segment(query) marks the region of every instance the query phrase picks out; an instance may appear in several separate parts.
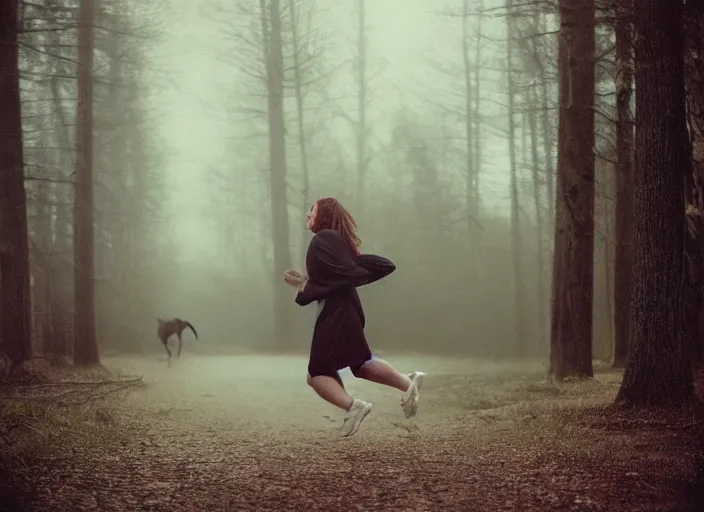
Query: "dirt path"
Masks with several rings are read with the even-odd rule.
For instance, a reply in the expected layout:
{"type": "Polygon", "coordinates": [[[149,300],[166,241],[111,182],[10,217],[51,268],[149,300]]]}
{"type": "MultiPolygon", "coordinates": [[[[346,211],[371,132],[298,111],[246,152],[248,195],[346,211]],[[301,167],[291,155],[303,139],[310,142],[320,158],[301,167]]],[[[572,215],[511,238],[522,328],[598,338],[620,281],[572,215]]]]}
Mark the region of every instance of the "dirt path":
{"type": "MultiPolygon", "coordinates": [[[[680,436],[655,430],[636,434],[588,427],[553,411],[560,400],[570,398],[553,389],[539,387],[542,368],[457,360],[389,358],[400,370],[422,369],[428,373],[417,418],[404,420],[397,392],[343,375],[351,393],[372,401],[375,407],[356,435],[344,440],[335,435],[343,415],[317,398],[305,384],[305,359],[278,357],[198,357],[187,354],[168,371],[164,361],[111,359],[104,362],[112,371],[144,375],[147,387],[129,394],[102,427],[90,430],[74,429],[64,436],[60,452],[16,469],[16,485],[26,498],[20,510],[152,510],[156,511],[271,510],[401,510],[695,510],[683,487],[696,464],[694,446],[685,446],[680,436]],[[663,475],[658,463],[675,460],[680,461],[663,475]]],[[[613,391],[613,377],[590,387],[587,394],[596,403],[613,391]]]]}

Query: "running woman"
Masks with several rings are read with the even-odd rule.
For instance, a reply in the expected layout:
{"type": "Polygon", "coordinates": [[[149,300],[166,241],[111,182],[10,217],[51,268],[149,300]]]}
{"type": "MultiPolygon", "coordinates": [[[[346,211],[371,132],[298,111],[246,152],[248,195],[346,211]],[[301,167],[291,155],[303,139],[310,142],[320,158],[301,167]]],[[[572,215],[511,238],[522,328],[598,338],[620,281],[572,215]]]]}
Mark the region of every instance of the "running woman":
{"type": "Polygon", "coordinates": [[[356,222],[339,201],[333,198],[317,200],[306,216],[307,228],[315,234],[309,245],[306,257],[307,278],[292,269],[284,273],[285,282],[299,289],[295,301],[303,307],[317,300],[318,311],[309,359],[307,381],[320,397],[347,412],[342,428],[342,436],[354,435],[373,404],[348,395],[338,372],[348,366],[355,377],[396,388],[405,393],[401,400],[401,405],[407,419],[416,414],[420,388],[425,374],[417,371],[404,376],[383,360],[373,357],[364,333],[365,318],[361,302],[356,288],[384,278],[395,270],[395,265],[386,258],[369,254],[359,254],[360,240],[356,233],[356,222]]]}

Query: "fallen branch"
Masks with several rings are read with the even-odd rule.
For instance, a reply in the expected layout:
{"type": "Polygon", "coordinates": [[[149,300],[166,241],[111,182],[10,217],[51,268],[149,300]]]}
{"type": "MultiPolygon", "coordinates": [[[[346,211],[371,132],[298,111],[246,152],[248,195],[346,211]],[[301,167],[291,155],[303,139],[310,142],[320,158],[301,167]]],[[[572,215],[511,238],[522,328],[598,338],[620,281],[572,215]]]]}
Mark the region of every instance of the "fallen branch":
{"type": "Polygon", "coordinates": [[[118,391],[143,384],[143,377],[129,379],[98,381],[68,381],[22,386],[14,386],[16,392],[11,395],[4,395],[3,398],[7,400],[30,400],[36,402],[54,402],[58,405],[82,405],[92,400],[98,399],[118,391]],[[47,393],[37,392],[40,390],[60,387],[69,387],[59,392],[47,393]],[[88,397],[84,399],[74,397],[75,395],[84,396],[88,392],[88,397]],[[104,393],[96,393],[97,390],[108,388],[104,393]]]}
{"type": "Polygon", "coordinates": [[[6,397],[7,399],[18,400],[25,400],[29,398],[33,401],[54,401],[70,395],[84,392],[84,390],[78,389],[70,389],[57,394],[43,395],[28,395],[26,394],[22,395],[20,394],[6,397]]]}
{"type": "Polygon", "coordinates": [[[71,405],[84,405],[89,402],[95,400],[101,399],[108,395],[112,393],[130,388],[140,384],[142,379],[141,378],[129,382],[123,385],[106,391],[98,395],[92,395],[88,396],[85,400],[79,401],[71,402],[71,405]]]}
{"type": "Polygon", "coordinates": [[[71,386],[100,386],[114,384],[121,384],[142,382],[143,378],[142,376],[130,379],[107,380],[103,381],[56,381],[48,383],[25,385],[18,384],[12,386],[23,389],[36,389],[52,387],[71,386]]]}

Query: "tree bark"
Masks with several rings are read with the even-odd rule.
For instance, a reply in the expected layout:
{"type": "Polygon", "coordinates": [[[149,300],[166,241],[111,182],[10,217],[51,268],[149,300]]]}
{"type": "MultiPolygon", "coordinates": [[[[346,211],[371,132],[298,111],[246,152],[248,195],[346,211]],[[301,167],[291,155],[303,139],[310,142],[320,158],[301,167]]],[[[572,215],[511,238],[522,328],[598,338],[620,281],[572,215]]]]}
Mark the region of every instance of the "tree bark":
{"type": "MultiPolygon", "coordinates": [[[[301,70],[301,60],[299,42],[298,40],[300,31],[298,14],[296,5],[294,0],[288,0],[288,7],[291,19],[292,52],[293,56],[294,85],[296,102],[298,127],[298,141],[301,159],[302,173],[302,188],[301,192],[303,209],[304,215],[312,205],[309,204],[310,186],[309,174],[308,155],[305,132],[305,124],[304,120],[305,114],[303,92],[303,80],[301,70]]],[[[307,246],[306,242],[308,231],[306,224],[301,222],[302,228],[301,247],[304,260],[307,250],[307,246]]]]}
{"type": "Polygon", "coordinates": [[[19,1],[15,0],[0,0],[0,341],[4,351],[15,366],[31,357],[31,309],[26,198],[24,183],[24,163],[19,75],[18,16],[19,1]]]}
{"type": "Polygon", "coordinates": [[[635,140],[635,176],[632,278],[629,335],[631,350],[623,380],[616,401],[620,404],[642,406],[668,406],[689,403],[694,397],[692,369],[684,343],[684,307],[682,303],[685,294],[684,257],[685,206],[684,195],[685,179],[690,165],[685,114],[683,19],[683,0],[638,0],[634,6],[635,32],[635,84],[637,93],[636,116],[638,123],[635,140]]]}
{"type": "Polygon", "coordinates": [[[684,74],[686,95],[686,113],[691,145],[691,167],[688,179],[689,183],[686,189],[687,217],[689,228],[685,243],[685,251],[688,263],[689,287],[687,298],[687,339],[695,372],[699,371],[704,360],[704,342],[702,324],[702,298],[704,294],[704,39],[702,29],[704,25],[704,5],[700,2],[686,2],[684,9],[685,68],[684,74]]]}
{"type": "Polygon", "coordinates": [[[613,366],[617,368],[625,367],[628,357],[628,340],[631,276],[631,268],[630,249],[632,233],[633,203],[633,119],[630,108],[633,80],[633,61],[630,17],[632,13],[629,3],[625,2],[619,6],[615,28],[616,44],[616,106],[617,110],[616,143],[617,162],[616,166],[617,182],[616,205],[616,233],[614,307],[615,341],[613,366]]]}
{"type": "Polygon", "coordinates": [[[592,377],[592,338],[595,182],[594,153],[595,25],[595,6],[593,0],[560,0],[560,32],[558,48],[558,67],[560,94],[558,141],[558,164],[554,246],[550,373],[557,381],[568,377],[592,377]]]}
{"type": "Polygon", "coordinates": [[[74,210],[74,291],[75,295],[74,328],[74,363],[78,365],[89,365],[100,364],[96,336],[94,294],[94,236],[93,213],[93,25],[94,13],[92,0],[82,0],[79,7],[78,50],[79,55],[76,151],[75,203],[74,210]]]}
{"type": "Polygon", "coordinates": [[[274,300],[275,343],[278,345],[286,343],[290,324],[290,312],[293,302],[290,295],[290,291],[281,281],[283,274],[290,266],[290,249],[286,176],[287,172],[285,130],[283,100],[284,102],[284,72],[280,0],[271,0],[269,7],[269,29],[267,61],[268,103],[270,176],[272,224],[274,261],[274,274],[273,278],[274,300]]]}

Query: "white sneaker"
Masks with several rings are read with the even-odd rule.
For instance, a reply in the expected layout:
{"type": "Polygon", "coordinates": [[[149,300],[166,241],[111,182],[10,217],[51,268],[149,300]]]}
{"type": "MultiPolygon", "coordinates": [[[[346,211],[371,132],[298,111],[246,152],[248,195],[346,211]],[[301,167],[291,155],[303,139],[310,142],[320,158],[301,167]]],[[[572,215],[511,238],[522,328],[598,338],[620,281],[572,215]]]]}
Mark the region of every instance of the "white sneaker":
{"type": "Polygon", "coordinates": [[[407,394],[401,398],[401,406],[407,419],[416,415],[418,405],[419,395],[425,373],[417,371],[408,374],[408,377],[411,381],[407,394]]]}
{"type": "Polygon", "coordinates": [[[347,437],[355,434],[364,418],[368,415],[372,408],[372,404],[358,399],[355,399],[351,408],[346,415],[343,421],[343,424],[341,428],[342,433],[342,437],[347,437]]]}

